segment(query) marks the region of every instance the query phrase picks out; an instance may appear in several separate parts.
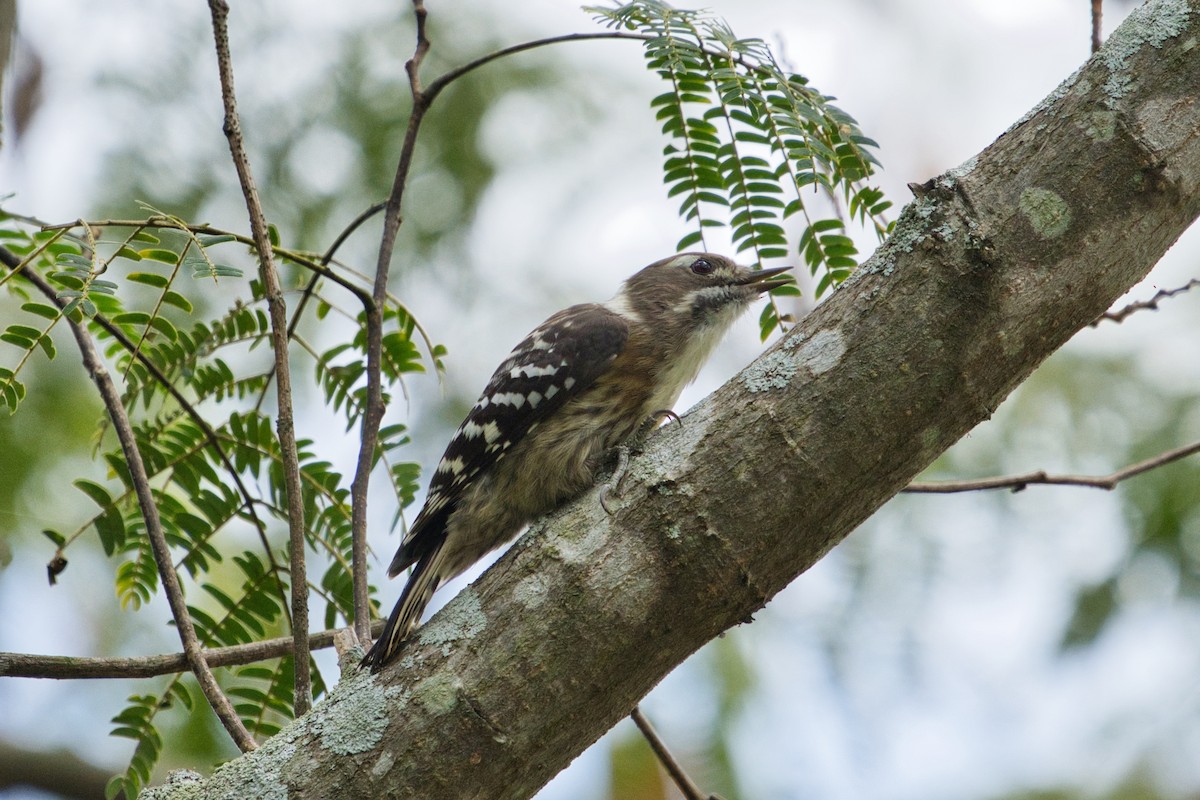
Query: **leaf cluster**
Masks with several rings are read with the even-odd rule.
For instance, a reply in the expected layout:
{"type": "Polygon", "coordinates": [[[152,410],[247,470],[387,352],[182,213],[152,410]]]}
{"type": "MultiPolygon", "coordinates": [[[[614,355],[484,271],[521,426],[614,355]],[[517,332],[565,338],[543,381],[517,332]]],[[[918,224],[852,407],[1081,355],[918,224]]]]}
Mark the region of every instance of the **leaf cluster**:
{"type": "MultiPolygon", "coordinates": [[[[0,284],[18,301],[18,313],[1,334],[0,394],[11,414],[18,411],[26,390],[21,376],[35,357],[56,358],[66,319],[84,327],[101,346],[108,371],[122,378],[121,391],[177,572],[187,577],[188,612],[203,647],[226,647],[286,634],[290,630],[288,516],[280,445],[267,404],[274,363],[255,356],[269,348],[270,326],[260,285],[235,266],[244,237],[204,231],[158,212],[145,220],[38,227],[12,217],[0,220],[0,241],[23,262],[0,278],[0,284]],[[211,306],[214,295],[224,299],[224,310],[202,319],[196,309],[211,306]],[[53,294],[38,294],[26,271],[40,275],[53,294]]],[[[97,420],[95,446],[107,470],[107,480],[80,478],[73,483],[97,508],[73,530],[45,530],[60,565],[79,540],[93,534],[106,555],[117,560],[114,590],[123,609],[138,610],[159,592],[159,576],[126,461],[103,419],[97,420]]],[[[310,593],[324,601],[324,624],[332,628],[353,618],[349,478],[320,456],[314,440],[299,440],[300,475],[305,518],[310,593]]],[[[293,305],[321,321],[336,315],[346,341],[309,342],[292,326],[298,352],[311,354],[325,402],[352,424],[362,416],[364,374],[360,368],[365,356],[365,315],[340,311],[346,291],[317,280],[307,290],[317,302],[293,305]]],[[[183,676],[173,676],[159,694],[135,694],[115,719],[113,733],[137,741],[130,765],[108,788],[132,798],[146,783],[162,749],[158,712],[170,708],[189,713],[194,709],[183,676]]],[[[252,735],[268,737],[293,716],[293,664],[285,658],[225,672],[217,676],[252,735]]],[[[384,380],[392,387],[430,362],[438,369],[445,349],[428,344],[413,315],[391,302],[384,310],[384,380]]],[[[396,457],[408,439],[403,424],[382,429],[375,462],[383,464],[398,503],[395,524],[418,490],[419,467],[396,457]]],[[[311,663],[315,696],[325,691],[319,673],[311,663]]],[[[313,263],[297,254],[294,263],[303,267],[313,263]]]]}
{"type": "MultiPolygon", "coordinates": [[[[846,230],[849,221],[870,226],[882,240],[891,224],[883,217],[890,205],[880,190],[866,183],[879,163],[872,152],[878,145],[861,131],[854,119],[809,85],[803,76],[784,70],[762,39],[738,39],[726,23],[702,11],[677,9],[659,0],[637,0],[623,5],[589,8],[605,25],[642,33],[649,67],[667,82],[668,89],[650,102],[669,142],[663,149],[664,180],[670,197],[680,197],[679,213],[692,228],[676,245],[681,250],[705,243],[707,230],[726,228],[738,253],[751,252],[759,266],[766,260],[800,256],[816,280],[816,298],[846,278],[858,263],[858,249],[846,230]]],[[[778,307],[771,302],[759,320],[764,338],[781,323],[778,307]]],[[[798,295],[794,285],[778,288],[773,295],[798,295]]]]}

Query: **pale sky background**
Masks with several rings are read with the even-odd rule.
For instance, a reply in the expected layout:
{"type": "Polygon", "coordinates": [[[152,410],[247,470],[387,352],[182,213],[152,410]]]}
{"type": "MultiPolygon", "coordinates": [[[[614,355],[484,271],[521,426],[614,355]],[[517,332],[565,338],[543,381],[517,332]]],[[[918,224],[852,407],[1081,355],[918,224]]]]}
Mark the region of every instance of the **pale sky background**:
{"type": "MultiPolygon", "coordinates": [[[[1111,495],[1079,489],[1033,489],[1017,497],[906,498],[894,503],[731,636],[761,683],[734,737],[747,797],[842,800],[947,800],[1061,785],[1105,791],[1148,751],[1159,786],[1182,794],[1200,792],[1200,649],[1200,616],[1193,607],[1165,604],[1163,568],[1150,562],[1128,571],[1122,589],[1138,601],[1095,646],[1063,659],[1056,648],[1075,588],[1107,573],[1128,554],[1117,503],[1111,495]],[[919,559],[922,547],[938,551],[938,573],[920,584],[874,582],[875,598],[847,598],[848,573],[878,563],[919,559]],[[823,651],[824,637],[847,621],[840,654],[823,651]],[[870,620],[848,614],[847,603],[873,603],[881,612],[870,620]]],[[[559,110],[533,93],[504,101],[483,128],[500,171],[481,207],[469,244],[470,266],[488,293],[485,301],[436,286],[431,270],[394,287],[451,354],[445,390],[431,380],[410,382],[414,457],[431,468],[448,435],[421,427],[444,391],[474,394],[509,347],[548,314],[567,303],[606,298],[630,272],[672,251],[684,230],[661,186],[659,137],[647,102],[660,90],[631,42],[581,44],[558,52],[560,58],[605,76],[590,88],[606,115],[561,142],[559,110]]],[[[880,142],[881,184],[898,211],[910,196],[905,186],[952,168],[983,149],[1089,57],[1088,0],[762,0],[705,2],[741,36],[761,36],[880,142]]],[[[96,5],[60,0],[23,0],[20,26],[47,60],[46,103],[16,160],[0,151],[0,193],[17,193],[7,206],[50,220],[75,219],[95,194],[104,151],[128,132],[86,88],[101,65],[151,70],[170,42],[154,34],[168,20],[208,13],[202,1],[115,2],[109,17],[96,17],[96,5]]],[[[0,650],[86,654],[88,604],[113,602],[110,566],[78,560],[70,567],[89,576],[48,591],[40,551],[23,553],[0,576],[0,650]]],[[[0,736],[29,745],[70,745],[95,761],[123,766],[129,744],[106,734],[130,687],[36,681],[0,681],[0,736]]],[[[1129,325],[1086,330],[1069,346],[1079,352],[1138,352],[1141,380],[1200,388],[1200,360],[1195,358],[1195,298],[1182,298],[1176,307],[1129,325]]],[[[320,71],[321,41],[346,23],[340,14],[406,14],[407,4],[372,0],[339,6],[317,0],[266,0],[240,12],[285,18],[297,45],[312,55],[305,68],[320,71]]],[[[643,705],[670,743],[684,750],[715,709],[704,671],[689,663],[665,680],[643,705]]],[[[505,5],[512,41],[596,28],[575,3],[530,0],[505,5]]],[[[761,349],[752,313],[737,328],[677,408],[684,410],[747,363],[761,349]]],[[[544,800],[584,800],[603,796],[608,755],[603,742],[583,755],[538,796],[544,800]]],[[[249,94],[277,81],[303,83],[303,69],[235,49],[239,88],[249,94]]],[[[1110,471],[1118,464],[1073,464],[1055,442],[1033,441],[1010,455],[1012,470],[1110,471]]],[[[1133,294],[1143,297],[1196,276],[1194,230],[1133,294]]],[[[312,144],[313,182],[333,182],[349,157],[345,142],[316,141],[312,144]]],[[[219,123],[198,114],[164,136],[220,135],[219,123]]],[[[449,24],[470,5],[427,0],[433,24],[449,24]]],[[[147,634],[143,654],[173,649],[169,629],[147,634]]],[[[984,426],[960,445],[966,453],[995,441],[995,429],[984,426]]],[[[237,208],[214,211],[213,223],[244,230],[237,208]]],[[[1108,2],[1104,33],[1114,29],[1129,6],[1108,2]]],[[[1006,406],[989,425],[1015,424],[1006,406]]],[[[382,536],[373,543],[383,553],[395,544],[382,536]]]]}

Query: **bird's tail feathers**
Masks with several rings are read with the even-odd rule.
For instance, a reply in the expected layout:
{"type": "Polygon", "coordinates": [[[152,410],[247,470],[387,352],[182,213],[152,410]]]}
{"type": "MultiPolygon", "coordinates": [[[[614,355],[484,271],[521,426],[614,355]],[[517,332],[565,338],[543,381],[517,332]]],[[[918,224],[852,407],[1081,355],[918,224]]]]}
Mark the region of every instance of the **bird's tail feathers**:
{"type": "Polygon", "coordinates": [[[372,672],[377,672],[392,659],[418,622],[441,581],[442,548],[438,548],[418,561],[380,636],[362,661],[362,665],[370,668],[372,672]]]}

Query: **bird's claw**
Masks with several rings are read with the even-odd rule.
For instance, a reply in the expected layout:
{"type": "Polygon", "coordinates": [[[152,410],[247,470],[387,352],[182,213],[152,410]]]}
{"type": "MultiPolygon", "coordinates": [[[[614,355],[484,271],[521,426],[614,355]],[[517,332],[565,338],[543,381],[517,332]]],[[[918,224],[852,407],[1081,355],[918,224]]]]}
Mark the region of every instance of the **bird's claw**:
{"type": "Polygon", "coordinates": [[[610,507],[608,501],[610,495],[619,498],[622,494],[624,478],[627,472],[630,455],[630,448],[626,445],[620,445],[616,447],[617,457],[617,463],[610,478],[600,490],[599,495],[599,501],[602,508],[610,517],[614,512],[610,507]]]}
{"type": "Polygon", "coordinates": [[[599,502],[603,510],[611,517],[614,512],[609,503],[610,496],[620,498],[632,451],[639,448],[646,436],[665,419],[682,425],[682,421],[678,414],[669,409],[653,411],[639,432],[627,443],[616,446],[617,463],[611,476],[599,492],[599,502]]]}

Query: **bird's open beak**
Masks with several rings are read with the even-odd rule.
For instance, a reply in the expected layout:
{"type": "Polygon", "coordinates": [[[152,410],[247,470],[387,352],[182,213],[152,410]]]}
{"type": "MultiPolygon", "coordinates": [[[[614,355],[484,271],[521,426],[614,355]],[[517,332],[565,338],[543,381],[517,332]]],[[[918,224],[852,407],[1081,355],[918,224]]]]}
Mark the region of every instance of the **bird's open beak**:
{"type": "Polygon", "coordinates": [[[795,278],[790,275],[772,280],[774,277],[790,271],[792,266],[758,270],[750,273],[741,283],[756,288],[760,293],[769,291],[784,285],[794,283],[795,278]]]}

